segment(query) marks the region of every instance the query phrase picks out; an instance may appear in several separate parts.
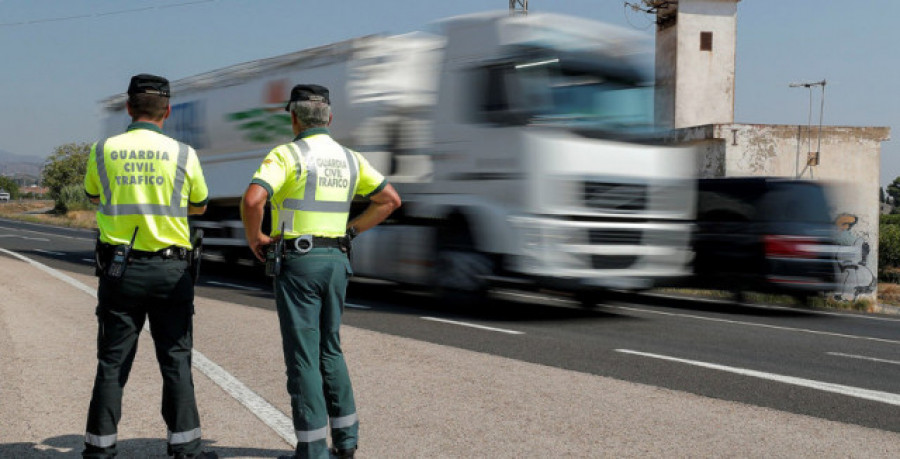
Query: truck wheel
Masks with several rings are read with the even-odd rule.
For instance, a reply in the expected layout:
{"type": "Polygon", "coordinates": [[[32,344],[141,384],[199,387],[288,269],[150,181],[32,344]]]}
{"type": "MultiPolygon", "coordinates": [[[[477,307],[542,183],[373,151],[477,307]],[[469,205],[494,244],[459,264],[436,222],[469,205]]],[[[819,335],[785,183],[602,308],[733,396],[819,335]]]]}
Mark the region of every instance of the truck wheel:
{"type": "Polygon", "coordinates": [[[489,289],[489,283],[487,277],[495,273],[495,263],[488,255],[474,251],[445,249],[440,251],[437,255],[434,284],[435,293],[441,301],[455,304],[473,302],[477,303],[486,300],[489,289]]]}
{"type": "Polygon", "coordinates": [[[586,309],[595,309],[599,307],[599,304],[603,302],[605,296],[602,290],[583,290],[585,291],[580,291],[575,294],[575,300],[578,301],[581,306],[586,309]]]}

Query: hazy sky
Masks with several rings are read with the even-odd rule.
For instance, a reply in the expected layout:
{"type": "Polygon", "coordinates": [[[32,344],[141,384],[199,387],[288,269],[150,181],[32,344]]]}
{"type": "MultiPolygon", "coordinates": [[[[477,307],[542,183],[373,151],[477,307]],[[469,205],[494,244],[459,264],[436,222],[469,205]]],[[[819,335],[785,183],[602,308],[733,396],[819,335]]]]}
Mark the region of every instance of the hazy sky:
{"type": "MultiPolygon", "coordinates": [[[[273,56],[366,34],[408,32],[424,28],[430,22],[448,16],[509,7],[506,0],[7,0],[0,0],[0,146],[0,150],[43,158],[56,146],[68,142],[93,142],[100,135],[99,100],[124,91],[131,75],[143,72],[161,74],[172,80],[246,61],[273,56]]],[[[895,139],[900,133],[900,98],[897,87],[900,80],[900,25],[900,0],[743,0],[738,6],[738,27],[735,122],[745,123],[806,124],[809,107],[809,91],[787,87],[790,82],[827,80],[824,119],[826,125],[891,126],[895,139]]],[[[649,16],[624,8],[624,0],[529,0],[529,10],[572,14],[654,33],[649,16]]],[[[881,178],[882,186],[900,175],[900,141],[883,143],[881,178]]],[[[818,92],[814,92],[814,120],[818,119],[818,92]]]]}

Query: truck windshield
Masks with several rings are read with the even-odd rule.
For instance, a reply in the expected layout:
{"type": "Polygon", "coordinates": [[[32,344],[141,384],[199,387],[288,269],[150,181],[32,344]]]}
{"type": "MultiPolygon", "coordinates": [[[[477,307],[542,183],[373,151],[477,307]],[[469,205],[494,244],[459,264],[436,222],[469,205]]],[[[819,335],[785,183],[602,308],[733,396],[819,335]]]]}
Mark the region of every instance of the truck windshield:
{"type": "Polygon", "coordinates": [[[599,65],[609,63],[580,61],[568,62],[564,59],[551,58],[530,61],[514,66],[521,93],[521,107],[530,114],[530,124],[552,124],[581,129],[596,129],[606,131],[622,131],[634,133],[654,130],[653,87],[628,77],[637,76],[621,66],[599,65]]]}

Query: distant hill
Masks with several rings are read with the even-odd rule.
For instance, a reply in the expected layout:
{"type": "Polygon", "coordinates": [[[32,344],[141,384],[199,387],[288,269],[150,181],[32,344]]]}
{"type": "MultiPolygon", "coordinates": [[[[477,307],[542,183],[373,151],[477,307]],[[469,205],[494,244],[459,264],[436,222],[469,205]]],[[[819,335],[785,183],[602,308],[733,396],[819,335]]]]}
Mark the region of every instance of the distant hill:
{"type": "Polygon", "coordinates": [[[0,175],[9,176],[31,176],[40,177],[42,166],[45,158],[33,156],[15,154],[4,150],[0,150],[0,175]]]}

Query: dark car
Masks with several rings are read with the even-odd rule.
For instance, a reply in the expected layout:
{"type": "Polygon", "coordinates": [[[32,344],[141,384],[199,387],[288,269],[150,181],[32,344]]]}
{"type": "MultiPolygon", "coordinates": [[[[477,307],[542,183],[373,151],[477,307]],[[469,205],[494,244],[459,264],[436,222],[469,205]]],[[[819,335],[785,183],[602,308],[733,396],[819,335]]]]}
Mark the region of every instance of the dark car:
{"type": "Polygon", "coordinates": [[[698,288],[707,288],[742,293],[748,291],[787,294],[805,299],[821,292],[836,290],[839,269],[836,260],[835,227],[831,220],[825,187],[817,182],[765,177],[728,177],[712,179],[701,179],[698,184],[696,229],[692,239],[695,255],[691,285],[698,288]]]}

